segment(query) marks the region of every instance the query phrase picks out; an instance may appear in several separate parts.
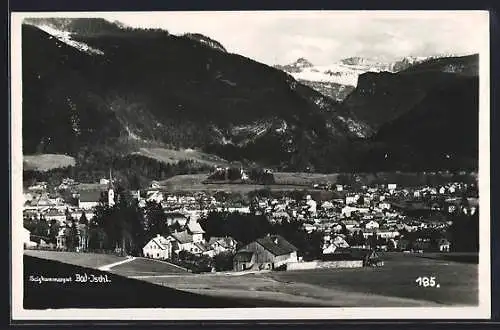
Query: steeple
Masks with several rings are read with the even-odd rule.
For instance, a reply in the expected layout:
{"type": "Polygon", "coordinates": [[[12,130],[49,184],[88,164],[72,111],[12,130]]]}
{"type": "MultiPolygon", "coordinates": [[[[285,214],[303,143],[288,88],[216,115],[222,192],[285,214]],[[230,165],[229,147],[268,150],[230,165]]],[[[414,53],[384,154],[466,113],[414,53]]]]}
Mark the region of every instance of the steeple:
{"type": "Polygon", "coordinates": [[[108,193],[108,206],[111,207],[115,205],[114,187],[112,175],[111,169],[110,167],[109,174],[108,193]]]}

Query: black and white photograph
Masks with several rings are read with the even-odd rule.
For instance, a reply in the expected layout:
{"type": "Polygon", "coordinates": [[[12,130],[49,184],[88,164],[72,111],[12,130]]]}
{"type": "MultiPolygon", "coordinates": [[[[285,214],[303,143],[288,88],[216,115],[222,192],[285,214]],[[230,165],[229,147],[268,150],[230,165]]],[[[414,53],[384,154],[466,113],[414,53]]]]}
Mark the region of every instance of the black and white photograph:
{"type": "Polygon", "coordinates": [[[12,302],[14,319],[182,320],[267,319],[490,318],[489,94],[489,14],[485,11],[277,11],[49,12],[12,13],[11,20],[12,302]]]}

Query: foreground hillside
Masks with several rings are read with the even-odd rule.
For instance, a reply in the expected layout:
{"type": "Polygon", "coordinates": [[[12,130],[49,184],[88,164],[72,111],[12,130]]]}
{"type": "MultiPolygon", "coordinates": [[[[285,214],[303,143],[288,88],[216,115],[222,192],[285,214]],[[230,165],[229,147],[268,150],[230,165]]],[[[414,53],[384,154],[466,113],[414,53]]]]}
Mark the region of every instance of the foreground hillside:
{"type": "MultiPolygon", "coordinates": [[[[442,255],[463,259],[459,254],[433,255],[411,255],[400,253],[386,253],[384,266],[375,268],[328,269],[240,274],[231,272],[211,274],[181,274],[170,267],[162,267],[161,262],[141,259],[115,266],[110,269],[108,275],[112,282],[83,287],[78,283],[55,286],[53,282],[40,285],[25,281],[27,296],[24,304],[32,308],[95,307],[164,307],[299,307],[303,306],[358,307],[398,307],[478,306],[478,283],[477,262],[461,262],[454,260],[442,259],[442,255]],[[418,287],[414,281],[418,276],[435,276],[439,287],[418,287]],[[43,294],[49,293],[52,299],[45,299],[43,294]],[[106,292],[99,300],[99,292],[106,292]],[[127,285],[128,290],[123,290],[123,285],[127,285]],[[74,299],[79,294],[80,300],[74,299]]],[[[25,272],[48,276],[68,277],[77,273],[106,274],[95,269],[109,260],[91,266],[83,253],[73,253],[72,266],[67,265],[66,255],[57,252],[27,251],[25,257],[25,272]]]]}

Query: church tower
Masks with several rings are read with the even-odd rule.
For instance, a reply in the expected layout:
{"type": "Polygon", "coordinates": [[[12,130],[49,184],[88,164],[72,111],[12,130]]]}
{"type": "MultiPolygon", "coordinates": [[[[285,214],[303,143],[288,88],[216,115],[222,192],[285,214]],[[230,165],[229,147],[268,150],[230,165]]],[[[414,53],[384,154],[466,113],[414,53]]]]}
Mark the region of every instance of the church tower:
{"type": "Polygon", "coordinates": [[[115,198],[113,180],[111,172],[111,168],[110,170],[110,174],[108,188],[108,205],[109,207],[113,207],[115,204],[115,198]]]}

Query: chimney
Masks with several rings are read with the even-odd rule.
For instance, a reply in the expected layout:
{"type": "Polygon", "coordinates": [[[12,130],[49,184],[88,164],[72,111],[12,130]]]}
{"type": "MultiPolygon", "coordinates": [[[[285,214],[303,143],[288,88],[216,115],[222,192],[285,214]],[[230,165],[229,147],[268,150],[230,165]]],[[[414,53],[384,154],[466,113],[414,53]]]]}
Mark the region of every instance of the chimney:
{"type": "Polygon", "coordinates": [[[275,236],[274,240],[273,240],[276,245],[278,245],[278,238],[276,237],[275,236]]]}
{"type": "Polygon", "coordinates": [[[158,233],[156,237],[158,238],[162,235],[159,234],[158,233]]]}

